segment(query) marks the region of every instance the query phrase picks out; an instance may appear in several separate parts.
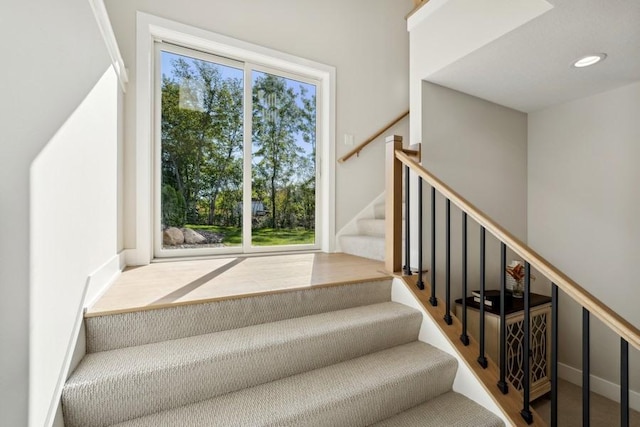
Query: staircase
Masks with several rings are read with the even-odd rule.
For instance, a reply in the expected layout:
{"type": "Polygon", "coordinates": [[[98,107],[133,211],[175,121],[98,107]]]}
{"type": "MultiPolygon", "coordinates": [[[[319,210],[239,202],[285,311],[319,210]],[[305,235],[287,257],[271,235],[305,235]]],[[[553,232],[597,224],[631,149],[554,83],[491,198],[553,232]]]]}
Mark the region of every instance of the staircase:
{"type": "Polygon", "coordinates": [[[384,280],[344,285],[322,287],[158,309],[85,318],[87,353],[65,385],[62,398],[65,427],[108,426],[349,426],[502,426],[502,421],[492,413],[451,389],[458,365],[452,356],[418,340],[422,319],[420,312],[391,300],[391,281],[384,280]]]}
{"type": "Polygon", "coordinates": [[[383,202],[373,206],[373,217],[366,217],[357,220],[357,234],[348,234],[340,236],[340,241],[342,252],[375,260],[384,261],[385,257],[385,204],[383,202]]]}
{"type": "MultiPolygon", "coordinates": [[[[374,200],[373,205],[367,207],[357,215],[354,228],[353,223],[344,228],[351,231],[344,234],[340,234],[339,238],[341,251],[349,254],[380,261],[385,261],[385,236],[386,232],[385,223],[385,199],[382,195],[374,200]]],[[[421,144],[418,143],[402,150],[408,155],[420,162],[421,160],[421,144]]],[[[402,213],[403,223],[402,228],[403,238],[405,232],[404,223],[405,207],[404,202],[405,194],[403,181],[402,194],[403,202],[402,213]]]]}

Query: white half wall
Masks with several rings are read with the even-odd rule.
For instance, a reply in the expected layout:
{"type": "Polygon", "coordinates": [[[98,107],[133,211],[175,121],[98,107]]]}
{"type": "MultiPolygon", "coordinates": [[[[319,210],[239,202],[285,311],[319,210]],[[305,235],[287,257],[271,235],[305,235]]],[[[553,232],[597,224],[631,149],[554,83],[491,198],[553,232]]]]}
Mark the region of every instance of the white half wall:
{"type": "MultiPolygon", "coordinates": [[[[638,276],[635,271],[640,260],[640,194],[637,186],[640,181],[640,143],[640,82],[529,114],[528,147],[528,244],[590,292],[638,328],[640,323],[638,276]]],[[[598,321],[592,320],[591,343],[591,374],[619,385],[619,340],[598,321]]],[[[560,361],[569,367],[581,369],[581,308],[561,295],[560,316],[560,361]]],[[[630,350],[631,389],[640,392],[640,351],[630,350]]]]}
{"type": "MultiPolygon", "coordinates": [[[[30,353],[43,348],[50,339],[37,334],[43,331],[42,326],[34,322],[43,320],[31,306],[31,297],[42,298],[44,292],[55,291],[60,284],[59,273],[55,281],[33,281],[30,267],[39,268],[31,263],[32,242],[38,241],[49,249],[53,257],[63,257],[60,253],[68,245],[60,243],[66,239],[86,251],[90,237],[73,235],[73,230],[62,229],[54,241],[40,241],[31,229],[31,165],[36,156],[50,141],[104,74],[111,63],[88,0],[32,1],[26,2],[10,0],[0,2],[0,36],[4,66],[0,67],[0,87],[3,101],[0,105],[0,158],[4,160],[0,172],[0,193],[3,199],[0,214],[0,327],[0,385],[0,425],[42,427],[50,403],[45,394],[52,394],[53,385],[48,373],[43,377],[37,376],[48,362],[40,360],[49,354],[49,349],[35,356],[39,367],[30,373],[30,353]],[[35,393],[29,410],[29,392],[35,393]],[[30,344],[30,330],[36,334],[30,344]]],[[[93,206],[83,204],[84,193],[75,194],[76,202],[69,207],[69,216],[79,215],[72,210],[78,208],[88,215],[93,214],[93,206]]],[[[54,346],[66,346],[70,337],[62,330],[54,346]]],[[[54,304],[46,305],[46,313],[55,318],[59,313],[54,304]]],[[[67,260],[67,265],[57,265],[56,269],[74,270],[78,264],[67,260]]],[[[64,162],[54,168],[58,171],[66,166],[64,162]]],[[[44,206],[53,211],[64,207],[44,206]]],[[[56,365],[55,376],[61,367],[56,365]]],[[[79,178],[90,180],[90,175],[79,178]]]]}
{"type": "MultiPolygon", "coordinates": [[[[149,101],[135,99],[136,63],[136,11],[140,11],[324,64],[336,67],[337,83],[335,147],[336,159],[353,147],[344,145],[344,134],[352,134],[356,145],[370,136],[383,125],[407,109],[409,96],[408,82],[409,48],[404,16],[412,9],[412,1],[331,0],[320,2],[304,2],[289,0],[262,2],[247,0],[226,1],[220,0],[207,1],[197,0],[189,3],[189,7],[171,0],[146,1],[140,0],[123,2],[107,0],[106,5],[125,62],[129,68],[129,81],[125,103],[127,113],[125,135],[125,224],[124,245],[128,250],[151,242],[136,242],[135,182],[136,172],[136,103],[149,101]]],[[[367,148],[361,154],[361,159],[351,159],[348,163],[336,165],[335,229],[339,230],[383,190],[384,150],[380,142],[379,150],[367,148]]]]}
{"type": "Polygon", "coordinates": [[[119,85],[117,76],[112,67],[108,67],[102,77],[33,162],[31,170],[31,227],[30,398],[32,425],[44,425],[47,414],[58,406],[53,406],[64,380],[77,330],[77,320],[86,300],[92,300],[119,270],[117,251],[117,197],[118,99],[119,85]],[[87,284],[88,276],[96,276],[96,280],[87,284]]]}

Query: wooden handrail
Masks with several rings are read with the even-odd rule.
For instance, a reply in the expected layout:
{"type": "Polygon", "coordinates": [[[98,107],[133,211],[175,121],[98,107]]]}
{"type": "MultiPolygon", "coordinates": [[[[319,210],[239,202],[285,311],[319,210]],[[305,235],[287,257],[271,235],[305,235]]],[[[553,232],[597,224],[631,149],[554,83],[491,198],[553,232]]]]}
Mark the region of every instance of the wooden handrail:
{"type": "Polygon", "coordinates": [[[600,320],[618,335],[640,351],[640,330],[619,315],[590,293],[513,235],[493,220],[487,215],[424,168],[401,150],[395,149],[395,159],[407,166],[468,215],[487,230],[555,284],[575,301],[600,320]]]}
{"type": "Polygon", "coordinates": [[[362,149],[379,137],[393,126],[402,120],[411,113],[408,110],[403,113],[387,124],[372,136],[337,160],[341,163],[343,163],[347,160],[353,156],[358,154],[362,149]]]}

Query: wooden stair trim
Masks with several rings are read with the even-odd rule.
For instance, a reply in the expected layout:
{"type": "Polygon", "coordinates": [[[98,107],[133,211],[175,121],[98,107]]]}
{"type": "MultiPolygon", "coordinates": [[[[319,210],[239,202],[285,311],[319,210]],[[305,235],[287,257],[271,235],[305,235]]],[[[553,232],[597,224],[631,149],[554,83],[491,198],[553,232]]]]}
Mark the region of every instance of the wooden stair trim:
{"type": "Polygon", "coordinates": [[[96,317],[138,312],[163,309],[175,307],[201,304],[263,296],[282,294],[292,292],[304,291],[348,285],[389,280],[393,278],[392,274],[385,276],[378,276],[370,278],[362,278],[362,279],[323,283],[282,289],[279,289],[250,293],[229,295],[217,297],[186,301],[182,301],[144,306],[112,310],[89,312],[85,312],[84,318],[96,317]]]}
{"type": "Polygon", "coordinates": [[[414,295],[422,307],[430,316],[434,322],[474,374],[490,396],[503,411],[513,425],[520,427],[532,426],[547,427],[546,423],[538,413],[530,406],[530,410],[533,415],[533,423],[529,424],[521,417],[520,412],[522,408],[522,395],[518,393],[513,385],[509,383],[509,392],[504,396],[497,386],[499,379],[499,366],[487,356],[488,366],[485,370],[476,361],[479,354],[479,344],[473,337],[469,335],[469,345],[465,347],[459,339],[462,332],[462,326],[460,320],[451,312],[453,324],[448,326],[443,318],[445,314],[442,304],[434,307],[429,303],[430,291],[430,284],[425,280],[425,290],[421,291],[417,288],[417,275],[403,276],[400,272],[396,272],[395,277],[402,280],[404,284],[414,295]]]}
{"type": "Polygon", "coordinates": [[[421,163],[422,159],[422,145],[421,143],[417,143],[412,145],[407,148],[403,148],[402,151],[406,154],[410,156],[415,158],[418,162],[419,163],[421,163]]]}
{"type": "Polygon", "coordinates": [[[406,21],[408,19],[429,2],[429,0],[414,0],[413,3],[414,3],[414,7],[405,17],[406,21]]]}

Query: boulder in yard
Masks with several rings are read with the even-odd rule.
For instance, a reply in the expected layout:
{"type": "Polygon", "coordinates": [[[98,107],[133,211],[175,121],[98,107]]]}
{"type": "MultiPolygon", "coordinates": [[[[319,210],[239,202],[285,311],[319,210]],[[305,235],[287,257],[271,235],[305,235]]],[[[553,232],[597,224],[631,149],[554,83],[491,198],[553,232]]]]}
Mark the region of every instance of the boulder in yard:
{"type": "Polygon", "coordinates": [[[184,237],[184,242],[187,244],[199,244],[205,241],[207,239],[206,238],[197,232],[191,229],[186,228],[182,229],[182,230],[184,237]]]}
{"type": "Polygon", "coordinates": [[[175,227],[170,227],[163,231],[163,244],[169,246],[174,246],[183,244],[185,240],[185,236],[181,230],[175,227]]]}

